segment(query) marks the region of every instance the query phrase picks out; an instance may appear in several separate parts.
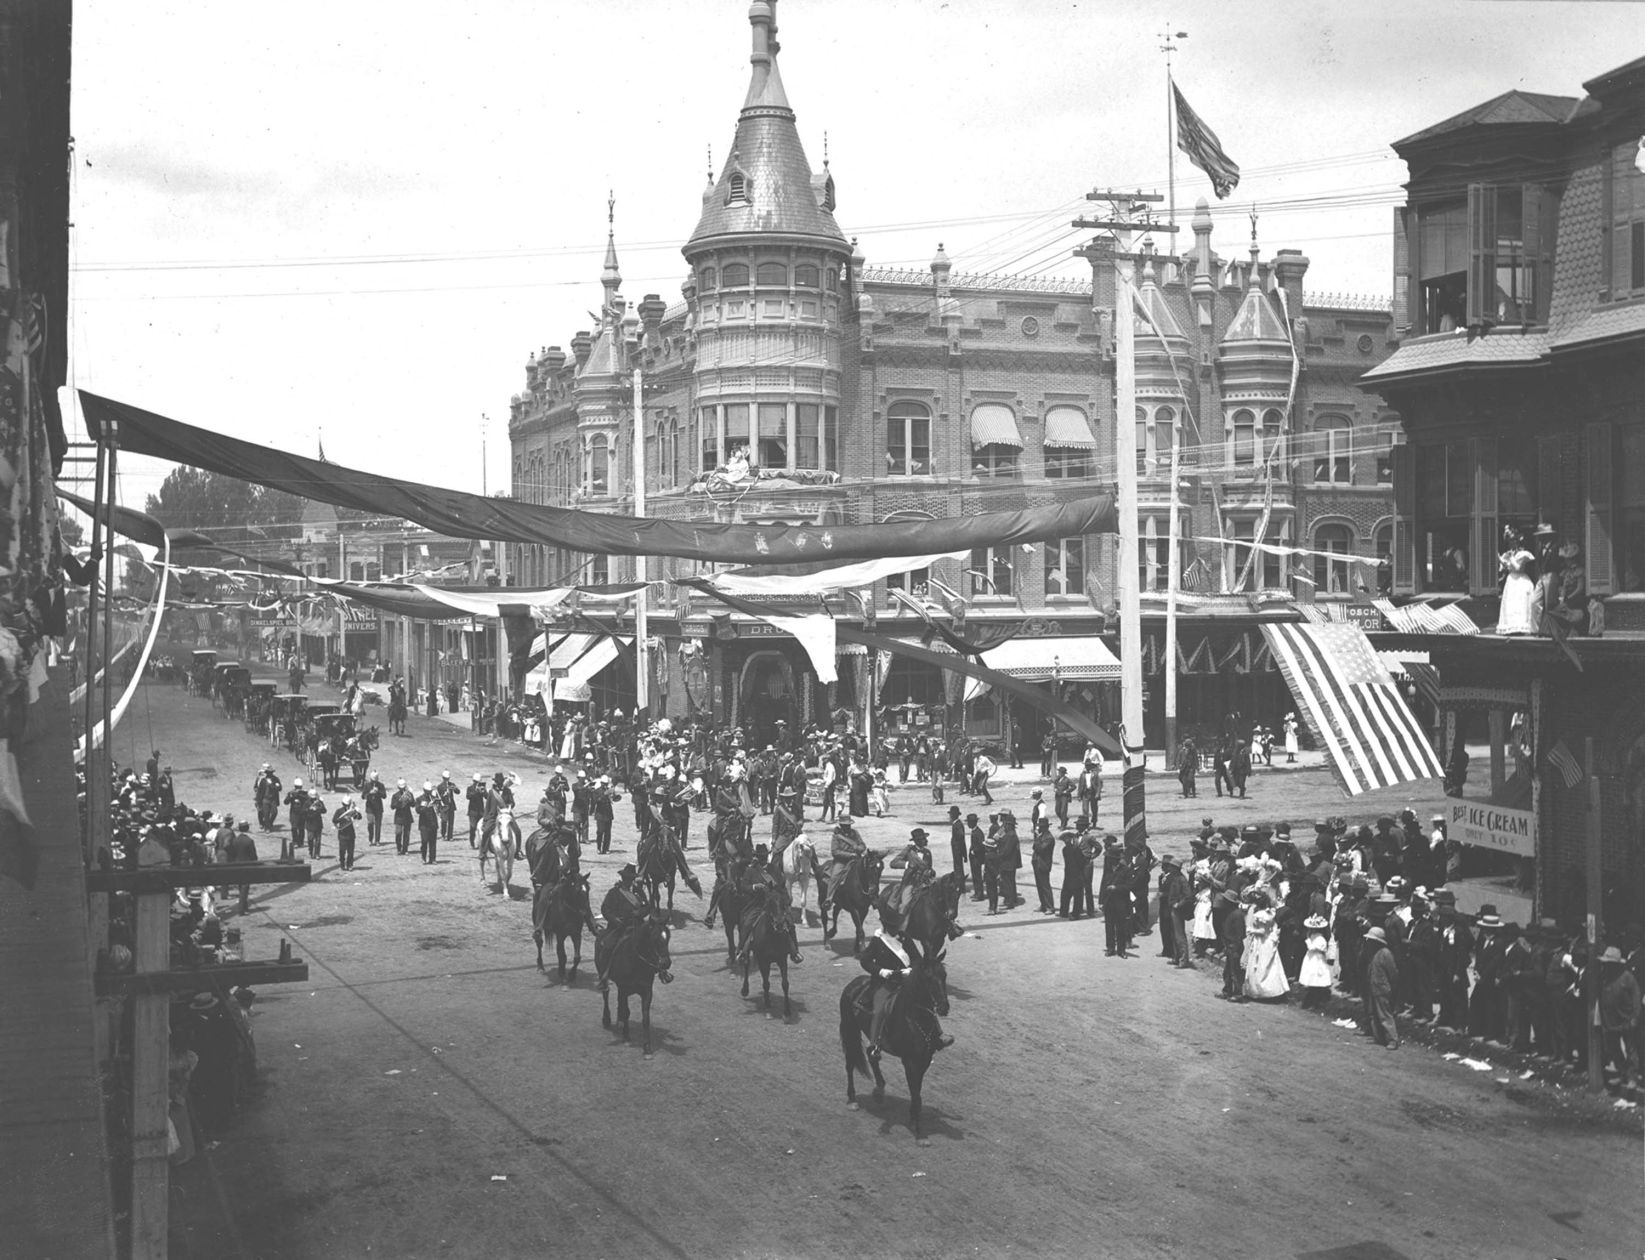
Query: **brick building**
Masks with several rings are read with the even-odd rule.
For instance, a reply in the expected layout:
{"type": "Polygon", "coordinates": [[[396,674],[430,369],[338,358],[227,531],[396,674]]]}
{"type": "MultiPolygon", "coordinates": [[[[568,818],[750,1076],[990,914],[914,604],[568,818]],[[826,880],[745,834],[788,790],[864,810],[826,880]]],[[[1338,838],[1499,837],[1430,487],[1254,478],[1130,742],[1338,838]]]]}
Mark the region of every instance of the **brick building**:
{"type": "MultiPolygon", "coordinates": [[[[624,301],[615,239],[608,241],[601,325],[531,356],[510,413],[514,495],[525,500],[623,513],[633,510],[631,371],[642,369],[647,514],[704,521],[851,523],[1007,511],[1113,489],[1114,476],[1114,238],[1092,243],[1093,280],[968,274],[938,247],[927,271],[875,268],[837,225],[834,175],[810,169],[777,68],[773,2],[752,4],[752,79],[724,167],[703,191],[700,217],[682,249],[688,267],[678,303],[624,301]]],[[[1290,703],[1255,624],[1265,616],[1294,616],[1297,592],[1345,602],[1393,546],[1388,451],[1398,419],[1353,382],[1391,349],[1389,303],[1305,294],[1308,260],[1296,251],[1225,258],[1212,249],[1210,215],[1202,204],[1192,220],[1193,247],[1178,257],[1157,254],[1147,238],[1130,260],[1147,314],[1138,337],[1138,424],[1148,672],[1160,674],[1169,543],[1171,443],[1183,443],[1182,520],[1184,723],[1216,727],[1230,709],[1276,724],[1290,703]],[[1267,554],[1245,567],[1260,522],[1264,541],[1322,554],[1267,554]]],[[[662,586],[658,688],[670,713],[709,708],[720,721],[802,721],[843,708],[865,721],[871,693],[883,706],[911,705],[880,720],[959,719],[960,679],[916,664],[851,658],[831,693],[812,683],[798,647],[662,586]]],[[[941,560],[925,570],[883,581],[842,612],[914,634],[919,624],[890,592],[938,583],[966,599],[969,623],[998,622],[1044,642],[1015,672],[1045,679],[1100,712],[1115,663],[1099,637],[1113,628],[1115,540],[1096,536],[941,560]]],[[[635,561],[515,548],[509,571],[521,585],[629,580],[635,561]]],[[[976,733],[1001,734],[1012,718],[985,694],[965,705],[963,720],[976,733]]],[[[1163,687],[1150,690],[1149,736],[1163,736],[1163,687]]],[[[649,577],[677,576],[694,566],[653,558],[649,577]]]]}
{"type": "Polygon", "coordinates": [[[1638,920],[1645,897],[1645,307],[1645,58],[1586,82],[1581,98],[1510,91],[1394,144],[1410,174],[1396,238],[1396,315],[1404,341],[1396,353],[1365,375],[1363,386],[1399,410],[1410,444],[1397,448],[1394,590],[1408,598],[1460,600],[1486,632],[1478,636],[1429,636],[1445,718],[1445,751],[1461,776],[1467,756],[1488,753],[1490,765],[1468,772],[1461,799],[1488,803],[1498,828],[1473,820],[1476,840],[1534,860],[1541,909],[1573,926],[1594,909],[1583,889],[1587,784],[1566,782],[1547,758],[1562,747],[1581,762],[1592,739],[1601,801],[1604,914],[1614,924],[1638,920]],[[1544,636],[1499,634],[1499,553],[1515,551],[1502,538],[1510,527],[1533,537],[1542,566],[1556,569],[1578,633],[1562,644],[1544,636]]]}

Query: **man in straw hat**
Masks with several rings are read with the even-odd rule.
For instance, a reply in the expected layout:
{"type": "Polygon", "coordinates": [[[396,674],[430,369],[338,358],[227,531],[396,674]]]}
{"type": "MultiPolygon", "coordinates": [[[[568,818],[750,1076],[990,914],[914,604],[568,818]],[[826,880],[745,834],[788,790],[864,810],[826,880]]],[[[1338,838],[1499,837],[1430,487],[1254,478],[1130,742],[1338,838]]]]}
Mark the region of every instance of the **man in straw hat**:
{"type": "Polygon", "coordinates": [[[1379,925],[1373,925],[1365,930],[1362,950],[1365,972],[1364,1013],[1366,1029],[1378,1044],[1388,1049],[1397,1049],[1400,1044],[1395,1013],[1395,997],[1398,986],[1398,970],[1394,955],[1388,944],[1384,929],[1379,925]]]}

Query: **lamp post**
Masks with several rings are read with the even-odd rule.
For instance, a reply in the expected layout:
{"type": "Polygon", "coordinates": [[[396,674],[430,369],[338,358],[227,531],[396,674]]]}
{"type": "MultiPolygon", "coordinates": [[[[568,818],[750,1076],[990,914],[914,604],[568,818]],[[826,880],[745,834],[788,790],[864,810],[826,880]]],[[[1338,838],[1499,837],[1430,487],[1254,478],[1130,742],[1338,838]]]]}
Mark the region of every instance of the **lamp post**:
{"type": "MultiPolygon", "coordinates": [[[[642,518],[646,515],[645,442],[643,419],[643,387],[641,361],[641,321],[632,307],[622,319],[623,343],[628,363],[632,371],[632,420],[633,516],[642,518]]],[[[648,580],[647,556],[635,555],[635,581],[642,583],[635,597],[635,636],[636,712],[649,710],[649,653],[647,644],[648,580]]]]}

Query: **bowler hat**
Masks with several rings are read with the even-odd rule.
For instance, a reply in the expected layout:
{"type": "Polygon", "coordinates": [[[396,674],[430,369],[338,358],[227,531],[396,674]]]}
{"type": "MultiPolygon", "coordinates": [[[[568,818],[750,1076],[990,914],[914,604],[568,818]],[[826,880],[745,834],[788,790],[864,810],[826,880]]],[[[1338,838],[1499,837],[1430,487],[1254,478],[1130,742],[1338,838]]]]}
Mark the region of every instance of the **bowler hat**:
{"type": "Polygon", "coordinates": [[[910,839],[916,841],[928,839],[928,834],[924,828],[914,828],[911,832],[910,839]]]}
{"type": "Polygon", "coordinates": [[[638,874],[637,867],[632,863],[627,863],[619,868],[618,874],[619,878],[635,876],[638,874]]]}

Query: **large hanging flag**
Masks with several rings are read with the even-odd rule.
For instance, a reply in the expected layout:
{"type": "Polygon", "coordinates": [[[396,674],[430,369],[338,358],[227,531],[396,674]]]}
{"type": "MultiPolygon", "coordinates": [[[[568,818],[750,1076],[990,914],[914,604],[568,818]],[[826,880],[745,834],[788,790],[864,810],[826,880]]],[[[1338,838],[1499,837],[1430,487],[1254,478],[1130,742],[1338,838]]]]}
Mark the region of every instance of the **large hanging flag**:
{"type": "Polygon", "coordinates": [[[1172,86],[1177,120],[1177,147],[1210,178],[1217,199],[1227,199],[1238,185],[1240,173],[1238,165],[1225,153],[1216,134],[1202,121],[1173,82],[1172,86]]]}
{"type": "Polygon", "coordinates": [[[1261,627],[1310,733],[1329,758],[1331,768],[1346,793],[1353,795],[1406,782],[1443,777],[1435,751],[1361,629],[1349,623],[1278,623],[1261,627]]]}

